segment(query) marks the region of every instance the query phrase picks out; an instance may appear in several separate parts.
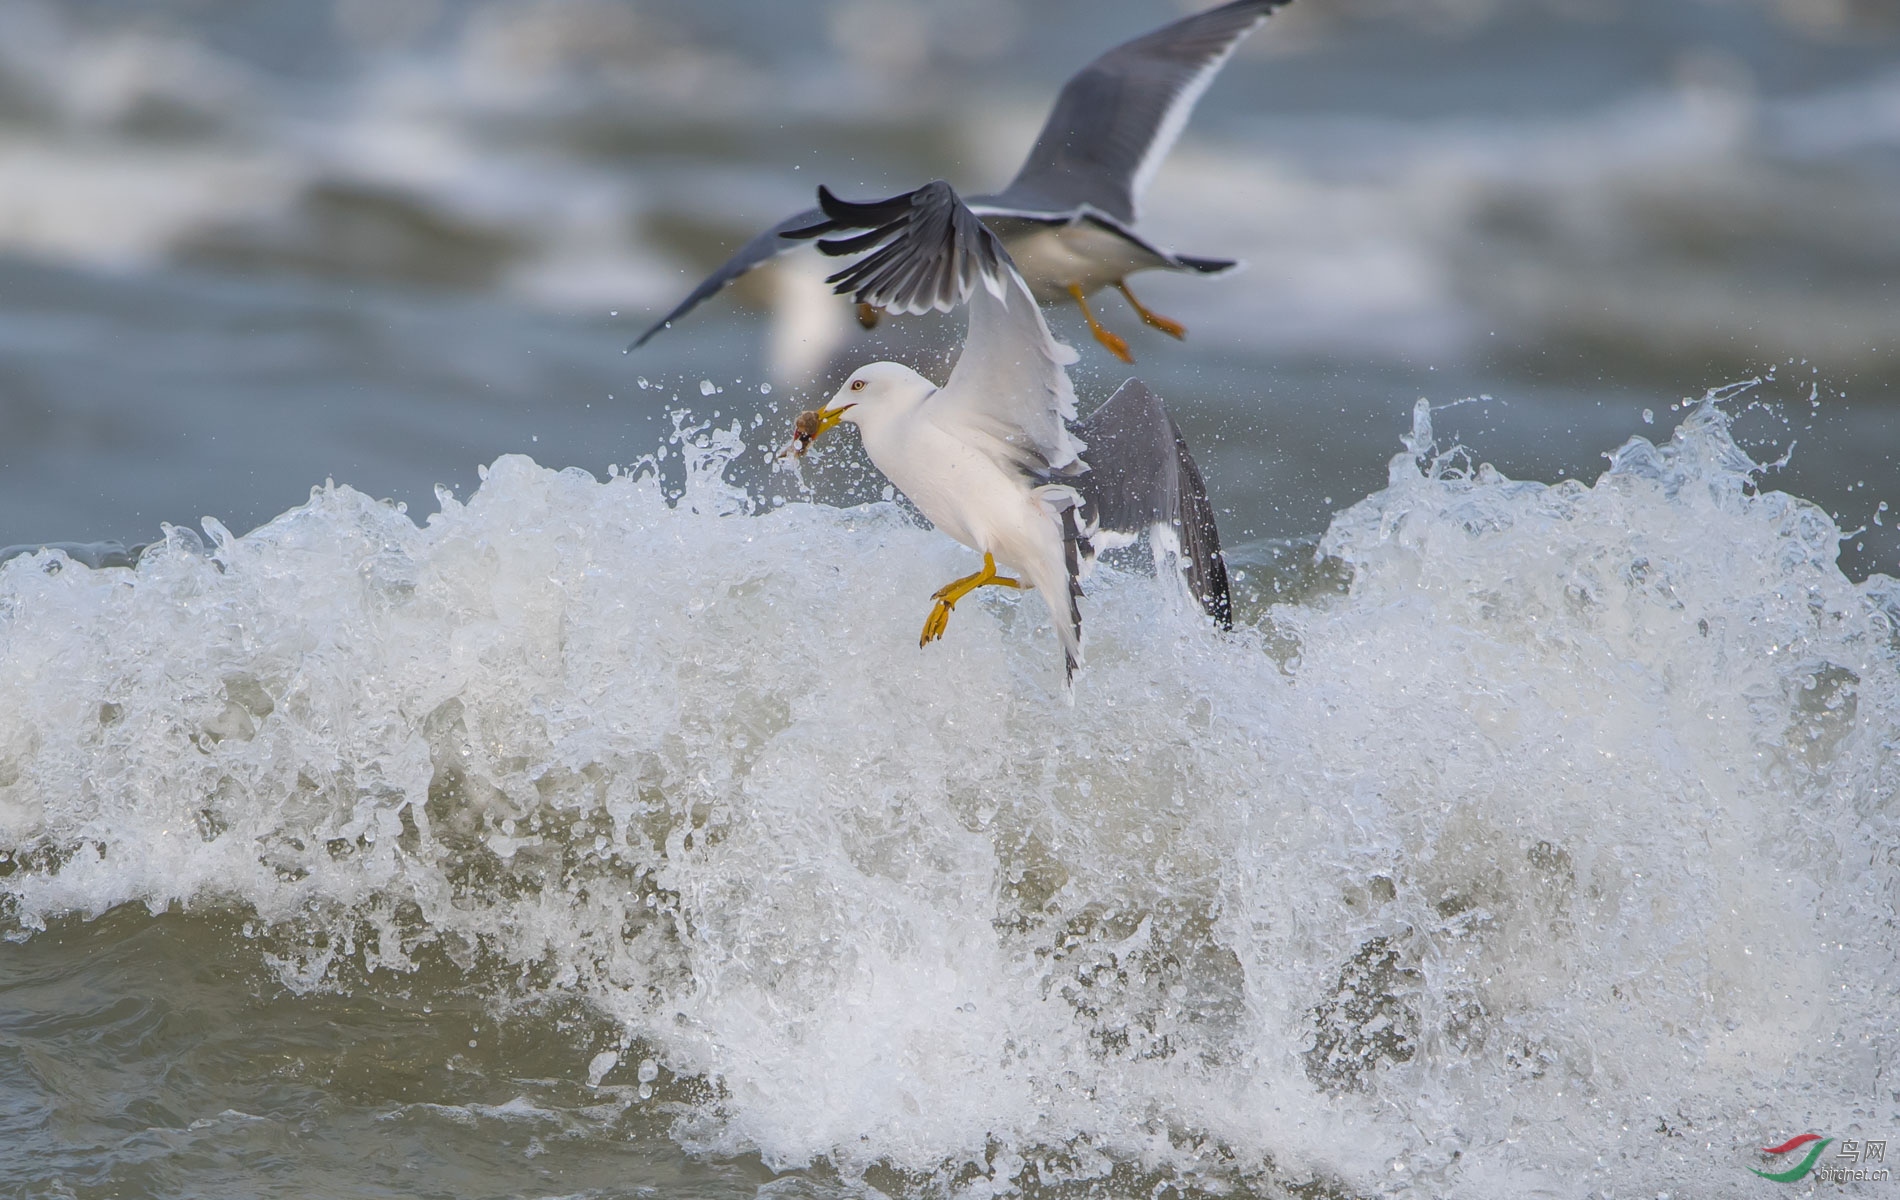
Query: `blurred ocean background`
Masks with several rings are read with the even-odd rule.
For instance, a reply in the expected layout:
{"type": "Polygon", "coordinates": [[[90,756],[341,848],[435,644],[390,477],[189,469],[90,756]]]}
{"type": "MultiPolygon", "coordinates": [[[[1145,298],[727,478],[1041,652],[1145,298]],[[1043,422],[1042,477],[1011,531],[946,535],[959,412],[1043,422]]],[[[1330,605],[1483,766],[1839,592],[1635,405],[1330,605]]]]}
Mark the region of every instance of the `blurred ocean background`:
{"type": "MultiPolygon", "coordinates": [[[[671,395],[697,405],[697,381],[809,391],[817,371],[773,306],[819,310],[805,261],[803,291],[761,274],[632,357],[618,352],[743,238],[809,202],[818,181],[853,195],[884,195],[936,176],[981,191],[1010,176],[1064,77],[1106,47],[1181,11],[1158,0],[739,3],[649,0],[6,2],[0,26],[0,541],[142,539],[209,514],[242,531],[298,502],[327,477],[424,509],[437,481],[466,491],[477,465],[507,451],[597,472],[653,449],[671,395]]],[[[1485,397],[1440,428],[1513,477],[1595,477],[1604,449],[1708,388],[1759,376],[1775,409],[1745,430],[1763,444],[1800,444],[1772,480],[1840,515],[1850,572],[1900,568],[1891,525],[1872,525],[1900,440],[1893,396],[1900,367],[1900,13],[1869,0],[1300,2],[1239,48],[1148,196],[1145,228],[1165,245],[1246,260],[1245,273],[1217,281],[1145,278],[1137,293],[1190,327],[1185,346],[1138,331],[1138,370],[1174,405],[1207,458],[1236,539],[1315,534],[1331,511],[1375,485],[1413,402],[1485,397]]],[[[1094,351],[1082,371],[1091,398],[1120,381],[1121,367],[1094,351]]],[[[1135,322],[1112,294],[1098,306],[1125,333],[1135,322]]]]}
{"type": "MultiPolygon", "coordinates": [[[[159,542],[136,573],[18,558],[0,585],[0,1193],[23,1196],[1044,1195],[1741,1195],[1754,1148],[1803,1130],[1900,1134],[1893,1042],[1896,666],[1900,420],[1900,10],[1885,0],[1297,0],[1238,49],[1148,193],[1142,229],[1164,246],[1247,262],[1224,279],[1137,277],[1136,293],[1191,331],[1177,344],[1099,300],[1195,446],[1245,581],[1243,634],[1217,643],[1134,576],[1109,575],[1091,600],[1098,646],[1074,718],[1054,716],[1047,630],[1004,602],[972,609],[929,663],[907,644],[929,590],[963,561],[886,504],[839,512],[766,477],[759,451],[858,360],[954,347],[960,321],[856,329],[807,254],[747,278],[632,355],[622,348],[740,242],[830,187],[882,196],[939,176],[975,193],[1009,179],[1063,78],[1104,49],[1192,7],[1157,0],[0,0],[0,543],[159,542]]],[[[1059,308],[1086,409],[1127,375],[1059,308]]],[[[825,500],[878,500],[845,444],[804,472],[825,500]]]]}

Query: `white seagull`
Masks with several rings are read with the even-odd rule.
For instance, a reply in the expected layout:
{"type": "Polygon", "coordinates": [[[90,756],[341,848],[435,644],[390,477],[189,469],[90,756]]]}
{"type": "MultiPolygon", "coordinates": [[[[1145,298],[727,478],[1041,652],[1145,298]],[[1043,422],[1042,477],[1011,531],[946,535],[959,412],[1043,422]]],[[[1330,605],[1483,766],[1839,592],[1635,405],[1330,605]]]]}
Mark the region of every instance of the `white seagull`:
{"type": "MultiPolygon", "coordinates": [[[[1287,0],[1233,0],[1167,25],[1106,52],[1066,82],[1029,155],[1010,184],[999,193],[971,198],[967,206],[1000,237],[1039,303],[1072,299],[1081,309],[1094,337],[1124,362],[1133,362],[1125,340],[1099,324],[1086,298],[1106,286],[1115,285],[1146,324],[1180,339],[1185,327],[1144,307],[1132,294],[1125,279],[1134,272],[1155,269],[1217,275],[1237,265],[1233,260],[1181,255],[1156,246],[1136,233],[1139,197],[1178,138],[1199,99],[1241,40],[1287,0]]],[[[807,209],[753,238],[627,348],[634,350],[737,277],[794,247],[787,234],[821,219],[820,211],[807,209]]],[[[859,319],[868,326],[875,322],[875,308],[860,300],[859,319]]]]}
{"type": "Polygon", "coordinates": [[[890,311],[918,313],[969,303],[968,331],[961,356],[941,388],[900,363],[878,362],[857,369],[822,408],[800,416],[791,453],[802,454],[814,439],[841,422],[855,424],[872,463],[939,529],[983,556],[983,568],[939,588],[920,636],[921,647],[943,636],[956,602],[980,587],[1034,588],[1049,609],[1063,648],[1066,681],[1082,662],[1080,582],[1094,560],[1097,540],[1152,534],[1158,563],[1173,555],[1203,608],[1224,627],[1231,626],[1231,605],[1212,510],[1185,442],[1154,395],[1134,379],[1072,433],[1077,401],[1065,368],[1076,352],[1055,340],[1003,244],[942,181],[895,198],[864,204],[842,202],[820,187],[822,222],[795,236],[862,230],[854,236],[819,242],[827,254],[865,256],[831,278],[838,291],[890,311]],[[1086,436],[1096,442],[1094,466],[1082,459],[1086,436]]]}

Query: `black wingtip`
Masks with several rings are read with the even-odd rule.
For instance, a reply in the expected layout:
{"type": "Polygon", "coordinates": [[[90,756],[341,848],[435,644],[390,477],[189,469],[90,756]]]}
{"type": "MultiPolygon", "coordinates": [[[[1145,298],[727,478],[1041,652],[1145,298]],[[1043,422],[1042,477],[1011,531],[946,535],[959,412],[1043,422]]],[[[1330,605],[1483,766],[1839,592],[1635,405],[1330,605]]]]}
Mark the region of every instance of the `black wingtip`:
{"type": "Polygon", "coordinates": [[[860,253],[876,246],[897,231],[893,225],[884,225],[852,237],[820,240],[817,244],[822,253],[832,257],[842,257],[860,253]]]}
{"type": "Polygon", "coordinates": [[[1179,266],[1197,273],[1208,275],[1222,275],[1237,269],[1242,265],[1238,260],[1216,259],[1176,254],[1174,259],[1179,266]]]}
{"type": "Polygon", "coordinates": [[[887,224],[900,219],[938,187],[949,187],[940,180],[916,189],[881,199],[861,202],[847,201],[838,197],[822,184],[817,187],[817,195],[821,209],[835,227],[865,228],[887,224]]]}
{"type": "Polygon", "coordinates": [[[841,200],[823,184],[819,184],[816,190],[817,199],[825,219],[800,228],[781,230],[780,237],[789,240],[810,240],[846,227],[845,222],[850,220],[849,209],[854,206],[841,200]]]}
{"type": "Polygon", "coordinates": [[[911,191],[877,200],[858,202],[843,200],[822,184],[815,190],[825,222],[786,232],[788,236],[823,236],[816,243],[824,254],[856,260],[826,279],[835,292],[892,312],[947,311],[967,296],[978,277],[997,273],[1008,256],[994,236],[965,205],[946,181],[936,180],[911,191]]]}
{"type": "Polygon", "coordinates": [[[836,223],[828,219],[808,226],[780,231],[779,236],[783,239],[797,241],[804,241],[819,237],[834,230],[838,227],[836,223]]]}
{"type": "Polygon", "coordinates": [[[1203,477],[1178,427],[1169,416],[1168,424],[1174,440],[1178,471],[1186,486],[1181,522],[1193,524],[1194,528],[1179,531],[1190,560],[1190,577],[1204,612],[1225,632],[1233,629],[1233,612],[1230,581],[1212,504],[1207,495],[1203,477]]]}
{"type": "Polygon", "coordinates": [[[641,348],[660,332],[670,327],[671,318],[660,321],[652,326],[627,345],[623,350],[623,354],[630,354],[641,348]]]}
{"type": "Polygon", "coordinates": [[[1235,626],[1230,588],[1223,554],[1217,550],[1210,556],[1207,590],[1199,599],[1204,610],[1213,620],[1218,628],[1224,632],[1231,632],[1235,626]]]}

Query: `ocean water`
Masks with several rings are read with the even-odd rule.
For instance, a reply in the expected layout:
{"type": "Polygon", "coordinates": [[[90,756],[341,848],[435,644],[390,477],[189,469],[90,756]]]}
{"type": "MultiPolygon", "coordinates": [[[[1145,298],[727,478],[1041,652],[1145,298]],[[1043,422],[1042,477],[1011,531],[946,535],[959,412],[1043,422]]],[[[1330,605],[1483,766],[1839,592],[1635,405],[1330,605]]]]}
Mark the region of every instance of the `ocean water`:
{"type": "Polygon", "coordinates": [[[1387,484],[1341,511],[1317,545],[1244,548],[1242,620],[1221,636],[1155,578],[1104,567],[1088,594],[1089,659],[1070,708],[1041,606],[1002,597],[962,606],[944,644],[916,649],[923,600],[963,556],[896,506],[757,501],[724,480],[742,431],[687,429],[683,491],[671,503],[650,460],[600,478],[508,456],[421,522],[340,485],[247,534],[174,528],[135,568],[86,569],[50,550],[0,567],[0,859],[5,1185],[19,1195],[904,1195],[1737,1195],[1765,1146],[1805,1128],[1874,1139],[1900,1122],[1895,1070],[1900,583],[1842,576],[1827,514],[1762,482],[1718,397],[1696,405],[1667,441],[1627,440],[1593,484],[1512,481],[1434,439],[1429,405],[1395,436],[1387,484]]]}
{"type": "MultiPolygon", "coordinates": [[[[815,184],[880,196],[938,175],[974,191],[1006,181],[1062,76],[1183,8],[1160,0],[324,0],[0,0],[0,545],[144,546],[136,567],[87,568],[57,549],[0,562],[0,1195],[31,1197],[1720,1197],[1774,1194],[1762,1148],[1807,1131],[1870,1143],[1895,1136],[1897,456],[1900,450],[1900,24],[1866,0],[1295,0],[1229,63],[1150,191],[1143,227],[1164,245],[1247,260],[1227,279],[1137,279],[1138,295],[1191,330],[1179,345],[1100,305],[1194,442],[1236,567],[1240,628],[1216,635],[1173,590],[1126,562],[1093,577],[1074,707],[1039,603],[973,597],[939,645],[915,648],[925,601],[969,556],[913,520],[844,436],[788,477],[763,453],[844,368],[889,354],[942,370],[956,321],[857,328],[798,256],[734,289],[631,357],[621,347],[741,239],[808,202],[815,184]]],[[[1085,408],[1126,377],[1058,307],[1085,408]]]]}
{"type": "MultiPolygon", "coordinates": [[[[812,255],[750,279],[632,357],[618,352],[741,240],[809,202],[820,181],[851,195],[883,195],[936,176],[977,192],[1008,180],[1062,78],[1100,50],[1180,11],[1162,0],[848,0],[343,0],[290,4],[252,0],[0,0],[0,543],[152,539],[162,521],[195,527],[208,514],[243,532],[292,507],[326,477],[424,510],[437,482],[468,492],[478,466],[510,452],[596,472],[651,452],[700,381],[806,400],[897,343],[941,355],[955,329],[866,335],[819,289],[812,255]]],[[[1885,7],[1856,0],[1428,0],[1296,0],[1246,43],[1215,83],[1146,198],[1143,229],[1163,244],[1246,262],[1223,280],[1140,277],[1137,294],[1190,329],[1184,345],[1139,327],[1116,295],[1098,304],[1209,460],[1236,537],[1312,537],[1348,502],[1381,485],[1391,434],[1419,399],[1492,398],[1440,417],[1480,457],[1521,478],[1587,477],[1649,409],[1666,435],[1681,400],[1738,379],[1778,374],[1791,425],[1740,434],[1766,460],[1800,441],[1779,481],[1836,516],[1850,575],[1900,571],[1900,538],[1873,521],[1900,452],[1900,74],[1900,30],[1885,7]],[[1820,420],[1796,408],[1814,385],[1820,420]]],[[[1089,344],[1082,382],[1106,395],[1125,376],[1089,344]]],[[[1049,314],[1061,334],[1084,344],[1083,323],[1064,306],[1049,314]]]]}

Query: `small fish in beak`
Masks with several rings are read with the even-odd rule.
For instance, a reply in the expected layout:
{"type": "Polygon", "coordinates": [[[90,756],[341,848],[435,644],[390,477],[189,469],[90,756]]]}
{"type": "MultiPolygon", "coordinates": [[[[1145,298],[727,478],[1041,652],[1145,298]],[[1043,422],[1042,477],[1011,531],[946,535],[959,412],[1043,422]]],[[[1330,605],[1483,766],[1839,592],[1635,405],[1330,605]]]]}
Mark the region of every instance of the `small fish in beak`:
{"type": "Polygon", "coordinates": [[[795,453],[799,456],[803,455],[821,431],[820,416],[816,410],[807,410],[799,413],[794,423],[793,444],[796,448],[795,453]]]}
{"type": "Polygon", "coordinates": [[[795,419],[792,438],[780,453],[779,457],[785,459],[802,458],[816,438],[838,424],[845,410],[853,406],[845,405],[838,408],[802,411],[795,419]]]}

